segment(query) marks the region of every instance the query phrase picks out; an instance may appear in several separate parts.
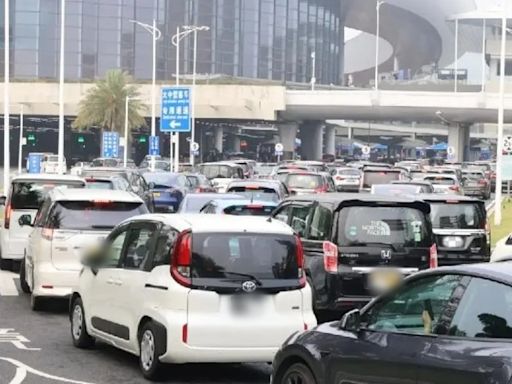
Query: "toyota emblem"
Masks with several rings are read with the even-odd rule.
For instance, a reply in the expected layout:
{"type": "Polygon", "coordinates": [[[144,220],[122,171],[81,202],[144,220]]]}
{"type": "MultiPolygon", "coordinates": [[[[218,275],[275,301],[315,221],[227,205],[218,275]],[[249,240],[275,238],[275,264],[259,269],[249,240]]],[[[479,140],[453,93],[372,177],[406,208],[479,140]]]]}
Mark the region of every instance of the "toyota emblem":
{"type": "Polygon", "coordinates": [[[257,287],[256,283],[252,281],[247,281],[243,283],[242,286],[243,291],[247,293],[251,293],[255,291],[257,287]]]}

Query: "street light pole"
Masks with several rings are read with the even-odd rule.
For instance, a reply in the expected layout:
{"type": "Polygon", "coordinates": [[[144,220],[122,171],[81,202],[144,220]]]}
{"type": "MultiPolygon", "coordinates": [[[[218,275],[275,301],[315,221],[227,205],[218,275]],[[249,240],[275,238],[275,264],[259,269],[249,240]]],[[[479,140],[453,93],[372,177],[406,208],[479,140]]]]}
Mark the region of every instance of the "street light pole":
{"type": "Polygon", "coordinates": [[[58,173],[61,174],[65,173],[64,164],[64,67],[65,63],[64,59],[65,37],[65,6],[66,0],[61,0],[61,15],[60,38],[60,57],[59,80],[59,120],[58,143],[58,162],[59,166],[58,173]]]}
{"type": "Polygon", "coordinates": [[[378,90],[379,86],[379,78],[378,80],[379,72],[379,67],[380,35],[380,10],[381,6],[386,2],[382,1],[377,1],[376,6],[376,14],[377,18],[376,25],[376,43],[375,48],[376,46],[375,57],[375,73],[374,78],[375,86],[375,90],[378,90]]]}
{"type": "Polygon", "coordinates": [[[10,76],[9,68],[10,66],[10,59],[9,55],[10,51],[10,20],[9,1],[4,0],[4,75],[4,170],[3,187],[4,195],[6,195],[9,187],[10,155],[10,131],[9,98],[10,92],[9,86],[10,76]]]}
{"type": "Polygon", "coordinates": [[[458,50],[459,30],[459,21],[458,17],[455,21],[455,46],[454,51],[455,49],[454,57],[455,55],[454,68],[454,77],[455,81],[454,90],[455,93],[458,92],[458,50]]]}
{"type": "MultiPolygon", "coordinates": [[[[176,85],[178,88],[179,84],[179,80],[180,72],[179,68],[180,64],[180,48],[179,44],[180,40],[180,29],[181,28],[177,27],[176,50],[176,85]]],[[[171,134],[175,139],[174,168],[174,172],[179,172],[179,133],[173,133],[175,134],[171,134]]],[[[172,143],[172,138],[171,141],[172,143]]]]}
{"type": "Polygon", "coordinates": [[[22,159],[23,139],[24,118],[24,107],[22,103],[20,106],[20,127],[19,138],[18,159],[18,174],[22,174],[22,159]]]}
{"type": "Polygon", "coordinates": [[[503,153],[504,121],[505,99],[505,75],[506,53],[507,16],[507,2],[505,2],[503,8],[501,46],[500,69],[499,94],[498,119],[497,157],[496,172],[496,193],[495,197],[496,205],[494,219],[495,225],[501,225],[502,219],[502,183],[503,153]]]}
{"type": "MultiPolygon", "coordinates": [[[[154,18],[152,25],[140,22],[136,20],[131,20],[129,21],[138,25],[143,28],[152,35],[152,87],[151,91],[152,95],[152,104],[151,127],[151,136],[156,136],[156,42],[161,38],[162,34],[160,30],[156,27],[157,22],[154,18]]],[[[155,169],[155,157],[151,155],[150,167],[153,172],[155,169]]]]}
{"type": "Polygon", "coordinates": [[[313,91],[315,90],[316,78],[316,51],[314,51],[311,53],[312,65],[312,69],[311,86],[311,90],[313,91]]]}
{"type": "Polygon", "coordinates": [[[128,112],[130,96],[126,96],[125,99],[125,107],[124,136],[123,165],[125,169],[127,166],[127,161],[128,149],[127,151],[128,145],[128,127],[129,121],[128,112]]]}

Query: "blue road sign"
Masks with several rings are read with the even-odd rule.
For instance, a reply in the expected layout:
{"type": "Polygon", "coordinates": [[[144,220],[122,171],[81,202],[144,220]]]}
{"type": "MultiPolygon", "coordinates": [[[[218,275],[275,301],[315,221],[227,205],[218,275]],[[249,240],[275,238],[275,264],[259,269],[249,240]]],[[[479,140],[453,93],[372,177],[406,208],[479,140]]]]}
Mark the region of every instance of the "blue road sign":
{"type": "Polygon", "coordinates": [[[119,158],[119,134],[116,132],[103,132],[103,152],[102,156],[106,158],[119,158]]]}
{"type": "Polygon", "coordinates": [[[158,156],[160,153],[159,137],[157,136],[150,136],[149,147],[149,155],[154,156],[158,156]]]}
{"type": "Polygon", "coordinates": [[[41,173],[41,163],[43,155],[44,154],[38,153],[29,153],[28,158],[28,173],[41,173]]]}
{"type": "Polygon", "coordinates": [[[191,108],[190,101],[191,90],[187,87],[167,87],[162,89],[161,98],[161,108],[160,131],[163,132],[190,132],[191,128],[190,119],[190,112],[191,108]]]}

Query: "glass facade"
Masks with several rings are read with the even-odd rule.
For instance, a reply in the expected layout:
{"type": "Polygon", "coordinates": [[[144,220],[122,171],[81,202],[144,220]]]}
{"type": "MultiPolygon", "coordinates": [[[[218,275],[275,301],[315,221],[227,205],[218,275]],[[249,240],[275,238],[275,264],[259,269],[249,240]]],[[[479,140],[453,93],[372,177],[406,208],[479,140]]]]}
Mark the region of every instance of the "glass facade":
{"type": "MultiPolygon", "coordinates": [[[[208,25],[211,30],[198,33],[197,72],[201,74],[220,74],[230,76],[297,82],[310,82],[313,62],[311,54],[316,51],[316,77],[318,83],[340,84],[342,77],[344,32],[343,27],[343,7],[340,0],[66,0],[65,76],[67,80],[95,79],[111,68],[123,68],[140,80],[149,80],[151,76],[152,40],[150,33],[129,21],[133,19],[150,24],[155,18],[163,37],[157,42],[157,76],[159,80],[171,80],[176,72],[175,49],[171,43],[171,36],[175,34],[178,27],[185,25],[208,25]]],[[[60,36],[60,0],[11,0],[11,44],[12,56],[11,75],[17,79],[56,79],[58,75],[60,36]]],[[[193,50],[193,37],[182,39],[180,57],[180,73],[190,74],[192,70],[193,50]]],[[[3,32],[3,14],[0,27],[3,32]]]]}

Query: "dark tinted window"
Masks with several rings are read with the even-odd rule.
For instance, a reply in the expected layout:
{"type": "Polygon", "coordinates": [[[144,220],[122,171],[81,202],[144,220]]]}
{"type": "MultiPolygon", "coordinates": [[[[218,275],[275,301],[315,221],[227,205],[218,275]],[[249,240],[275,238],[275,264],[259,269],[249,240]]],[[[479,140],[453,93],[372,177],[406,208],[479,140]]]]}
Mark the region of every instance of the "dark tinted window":
{"type": "Polygon", "coordinates": [[[252,200],[264,201],[268,201],[279,202],[279,194],[275,189],[255,186],[256,187],[246,186],[235,186],[237,187],[232,187],[226,192],[231,192],[245,197],[252,200]]]}
{"type": "Polygon", "coordinates": [[[138,228],[132,228],[128,233],[125,249],[125,255],[122,264],[122,268],[133,269],[139,269],[146,263],[152,248],[152,236],[155,231],[155,225],[149,224],[147,226],[138,228]]]}
{"type": "Polygon", "coordinates": [[[234,168],[230,166],[226,165],[200,165],[199,168],[201,174],[205,175],[208,179],[221,178],[231,178],[237,175],[234,168]]]}
{"type": "Polygon", "coordinates": [[[97,167],[117,167],[120,163],[120,161],[116,159],[96,159],[91,162],[92,166],[97,167]]]}
{"type": "Polygon", "coordinates": [[[301,237],[305,236],[306,228],[307,228],[307,224],[311,210],[311,206],[294,206],[291,215],[291,220],[290,225],[293,230],[301,237]]]}
{"type": "Polygon", "coordinates": [[[229,215],[246,216],[270,216],[270,215],[275,207],[274,206],[252,205],[236,205],[234,206],[229,206],[224,209],[224,213],[229,215]]]}
{"type": "Polygon", "coordinates": [[[108,180],[88,180],[86,186],[87,189],[94,189],[109,190],[113,190],[114,188],[112,181],[108,180]]]}
{"type": "Polygon", "coordinates": [[[375,171],[365,170],[363,173],[363,188],[370,188],[374,184],[386,184],[392,182],[390,181],[399,180],[400,176],[400,172],[383,170],[375,171]]]}
{"type": "Polygon", "coordinates": [[[160,231],[157,238],[156,242],[156,246],[155,255],[153,263],[153,267],[160,265],[170,265],[170,256],[172,253],[176,239],[178,235],[178,231],[169,226],[164,226],[160,231]]]}
{"type": "Polygon", "coordinates": [[[424,213],[417,209],[406,207],[380,207],[356,206],[343,208],[340,213],[339,219],[338,242],[341,246],[355,246],[376,243],[391,245],[398,247],[430,247],[432,242],[432,237],[427,225],[427,220],[424,213]]]}
{"type": "Polygon", "coordinates": [[[179,174],[174,174],[152,173],[145,173],[144,177],[147,183],[154,183],[156,188],[176,187],[177,186],[181,187],[185,186],[185,180],[186,180],[184,176],[179,174]]]}
{"type": "Polygon", "coordinates": [[[52,215],[50,220],[52,228],[57,229],[104,229],[113,228],[122,221],[136,215],[144,214],[148,212],[145,206],[141,203],[101,201],[63,201],[57,203],[52,211],[52,215]]]}
{"type": "Polygon", "coordinates": [[[332,223],[332,214],[330,210],[322,206],[317,206],[314,211],[310,226],[309,231],[307,238],[311,240],[327,240],[330,238],[332,223]]]}
{"type": "Polygon", "coordinates": [[[285,183],[289,189],[315,189],[319,188],[323,186],[323,179],[321,175],[301,174],[289,174],[287,178],[285,183]]]}
{"type": "Polygon", "coordinates": [[[424,178],[425,181],[429,181],[430,182],[434,185],[455,185],[456,181],[455,179],[450,177],[434,176],[430,176],[424,178]]]}
{"type": "Polygon", "coordinates": [[[57,187],[65,189],[68,188],[83,188],[85,183],[79,182],[69,182],[55,181],[47,180],[49,181],[19,182],[14,182],[12,185],[12,191],[10,204],[12,209],[38,209],[44,199],[51,190],[57,187]]]}
{"type": "Polygon", "coordinates": [[[441,276],[432,276],[414,281],[404,286],[388,298],[377,304],[366,314],[367,320],[367,328],[380,331],[389,332],[400,332],[422,334],[431,334],[434,330],[439,321],[444,310],[452,295],[454,290],[460,282],[461,276],[453,275],[445,275],[441,276]]]}
{"type": "Polygon", "coordinates": [[[485,338],[503,338],[512,339],[512,288],[506,285],[483,279],[477,278],[473,278],[465,292],[463,297],[458,307],[450,328],[449,334],[455,336],[485,338]]]}
{"type": "Polygon", "coordinates": [[[261,234],[237,233],[228,234],[222,233],[194,233],[192,237],[193,246],[192,278],[223,278],[248,279],[244,276],[239,276],[235,274],[248,274],[260,279],[298,279],[298,269],[296,257],[296,245],[294,237],[290,236],[267,235],[261,234]]]}
{"type": "Polygon", "coordinates": [[[433,227],[435,228],[472,229],[481,229],[485,228],[486,215],[485,214],[484,208],[477,203],[443,203],[431,203],[431,218],[433,227]]]}

